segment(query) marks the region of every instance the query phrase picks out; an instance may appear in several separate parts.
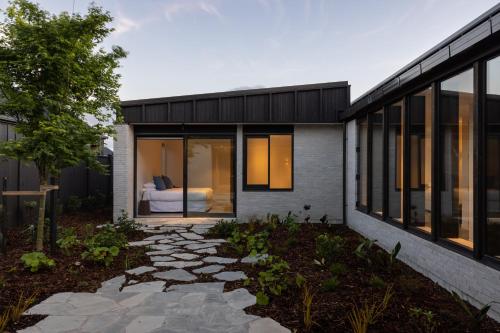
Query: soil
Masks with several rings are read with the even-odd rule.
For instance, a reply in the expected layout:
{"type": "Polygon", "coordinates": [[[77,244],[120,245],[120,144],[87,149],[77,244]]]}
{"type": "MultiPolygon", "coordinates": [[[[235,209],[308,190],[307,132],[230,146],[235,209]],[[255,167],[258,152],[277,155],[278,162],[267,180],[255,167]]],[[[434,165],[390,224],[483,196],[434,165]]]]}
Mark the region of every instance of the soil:
{"type": "MultiPolygon", "coordinates": [[[[272,296],[269,304],[265,306],[255,305],[245,310],[251,314],[272,318],[293,331],[306,332],[303,321],[302,289],[296,286],[295,278],[298,273],[305,277],[308,285],[315,292],[312,307],[312,316],[315,323],[310,331],[315,332],[349,332],[353,330],[347,318],[355,303],[359,307],[365,302],[371,303],[382,299],[388,287],[392,286],[394,294],[381,319],[369,327],[369,332],[431,332],[425,329],[425,321],[421,316],[420,320],[410,316],[410,309],[417,308],[427,311],[432,311],[437,326],[435,332],[472,332],[470,325],[471,321],[465,312],[449,292],[401,262],[397,260],[390,270],[388,264],[378,263],[369,264],[352,253],[362,240],[360,235],[343,225],[333,225],[303,224],[296,237],[291,238],[286,228],[281,225],[270,234],[270,254],[279,256],[288,262],[290,269],[288,274],[289,286],[281,296],[272,296]],[[324,291],[321,287],[323,281],[334,276],[328,269],[329,265],[321,266],[314,263],[316,246],[315,237],[324,233],[331,235],[339,235],[345,239],[345,245],[334,261],[345,265],[347,270],[339,276],[340,284],[332,291],[324,291]],[[374,286],[369,281],[374,274],[383,280],[385,285],[374,286]]],[[[264,266],[238,263],[228,266],[225,270],[243,270],[251,280],[250,285],[245,286],[243,281],[231,282],[226,283],[226,291],[242,287],[246,288],[254,295],[260,290],[257,281],[259,271],[263,270],[264,266]]],[[[488,317],[481,325],[481,332],[500,332],[500,325],[488,317]]],[[[218,256],[239,257],[235,250],[227,243],[221,247],[218,256]]],[[[374,246],[371,253],[376,253],[380,248],[374,246]]],[[[247,224],[240,228],[248,228],[247,224]]],[[[471,307],[472,311],[478,311],[471,307]]]]}
{"type": "MultiPolygon", "coordinates": [[[[17,303],[21,295],[25,298],[35,295],[34,305],[59,292],[94,292],[101,286],[101,282],[123,274],[126,269],[126,261],[130,267],[145,265],[150,263],[143,247],[132,247],[121,251],[109,267],[81,260],[82,247],[74,249],[69,255],[65,255],[58,248],[55,253],[51,253],[47,246],[45,253],[56,262],[56,266],[51,269],[42,270],[36,273],[32,273],[24,267],[20,260],[22,254],[35,251],[30,232],[25,232],[26,228],[14,228],[7,230],[7,255],[0,255],[0,314],[8,307],[17,303]]],[[[74,227],[81,240],[89,228],[84,225],[91,224],[95,230],[95,226],[111,221],[111,211],[107,209],[62,215],[58,219],[58,226],[63,228],[74,227]]],[[[23,316],[19,322],[10,324],[6,331],[13,331],[34,325],[38,321],[44,318],[44,316],[23,316]]],[[[129,241],[140,240],[147,236],[141,231],[136,231],[128,236],[129,241]]],[[[45,245],[49,245],[46,240],[45,245]]]]}

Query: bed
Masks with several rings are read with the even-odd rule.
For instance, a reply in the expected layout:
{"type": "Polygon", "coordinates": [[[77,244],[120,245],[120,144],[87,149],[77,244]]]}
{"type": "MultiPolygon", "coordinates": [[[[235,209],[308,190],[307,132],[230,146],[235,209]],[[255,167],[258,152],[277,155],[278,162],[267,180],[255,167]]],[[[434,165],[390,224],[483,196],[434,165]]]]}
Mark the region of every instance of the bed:
{"type": "MultiPolygon", "coordinates": [[[[143,190],[144,194],[142,199],[150,201],[150,208],[151,212],[183,212],[183,188],[175,188],[159,191],[154,188],[144,186],[143,190]]],[[[210,188],[188,188],[187,200],[188,204],[187,210],[190,212],[206,212],[210,210],[212,206],[213,190],[210,188]]]]}

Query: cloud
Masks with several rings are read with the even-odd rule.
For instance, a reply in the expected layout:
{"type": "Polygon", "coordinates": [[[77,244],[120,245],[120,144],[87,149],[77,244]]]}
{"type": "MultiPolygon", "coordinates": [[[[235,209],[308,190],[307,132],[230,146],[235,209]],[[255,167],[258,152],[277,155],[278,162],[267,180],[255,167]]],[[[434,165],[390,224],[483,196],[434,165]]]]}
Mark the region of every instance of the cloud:
{"type": "Polygon", "coordinates": [[[113,35],[118,36],[127,32],[135,30],[139,30],[141,27],[141,23],[132,19],[127,17],[120,13],[117,14],[116,21],[115,30],[113,31],[113,35]]]}
{"type": "Polygon", "coordinates": [[[210,16],[214,16],[220,19],[222,18],[222,16],[216,5],[213,1],[207,0],[177,0],[169,3],[164,6],[163,10],[164,14],[168,21],[173,21],[174,17],[180,15],[184,13],[191,13],[200,12],[206,14],[210,16]]]}

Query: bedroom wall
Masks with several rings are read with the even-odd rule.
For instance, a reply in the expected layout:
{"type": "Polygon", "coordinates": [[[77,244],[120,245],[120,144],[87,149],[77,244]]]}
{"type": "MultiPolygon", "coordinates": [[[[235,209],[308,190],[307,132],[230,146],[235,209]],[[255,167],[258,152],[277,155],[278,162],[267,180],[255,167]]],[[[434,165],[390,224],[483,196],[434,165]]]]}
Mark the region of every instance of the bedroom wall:
{"type": "Polygon", "coordinates": [[[284,216],[290,211],[297,213],[302,210],[305,204],[311,204],[311,210],[308,212],[313,220],[317,220],[327,213],[330,222],[342,222],[342,206],[343,128],[343,124],[324,125],[294,125],[294,190],[280,192],[252,191],[242,191],[243,149],[242,125],[238,126],[237,139],[237,215],[242,221],[252,216],[259,216],[263,217],[268,213],[277,213],[284,216]]]}
{"type": "Polygon", "coordinates": [[[172,181],[175,186],[179,187],[183,186],[183,140],[165,140],[161,142],[165,145],[165,169],[164,174],[168,176],[172,181]]]}

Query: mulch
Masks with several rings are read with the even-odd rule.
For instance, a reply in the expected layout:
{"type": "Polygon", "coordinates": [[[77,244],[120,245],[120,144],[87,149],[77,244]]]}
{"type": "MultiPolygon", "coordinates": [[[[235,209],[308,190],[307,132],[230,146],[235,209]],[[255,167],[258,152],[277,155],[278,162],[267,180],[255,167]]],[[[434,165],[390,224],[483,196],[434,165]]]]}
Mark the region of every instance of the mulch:
{"type": "MultiPolygon", "coordinates": [[[[280,256],[289,263],[290,269],[288,276],[290,283],[286,291],[280,296],[272,296],[270,303],[266,306],[255,305],[246,309],[247,313],[272,318],[293,331],[305,332],[303,320],[302,290],[295,285],[295,277],[298,272],[306,278],[308,284],[315,292],[312,308],[314,324],[311,332],[348,332],[353,331],[347,318],[354,304],[360,306],[365,302],[383,299],[387,286],[392,285],[394,295],[382,318],[369,328],[369,332],[424,332],[422,321],[412,318],[409,313],[411,308],[419,308],[432,311],[438,324],[436,332],[471,332],[470,321],[465,312],[451,295],[446,290],[398,260],[392,269],[368,264],[353,253],[360,242],[361,236],[343,225],[330,226],[314,224],[304,224],[294,240],[290,240],[286,227],[280,226],[270,235],[270,254],[280,256]],[[344,249],[334,261],[342,263],[347,267],[347,271],[339,277],[340,284],[334,291],[323,291],[320,284],[333,276],[329,270],[314,263],[315,255],[315,238],[322,233],[342,236],[346,241],[344,249]],[[372,286],[369,281],[374,274],[386,283],[386,287],[372,286]]],[[[242,281],[226,283],[226,291],[244,287],[255,295],[259,290],[257,280],[258,272],[262,270],[263,266],[237,263],[229,266],[225,270],[243,270],[251,279],[251,284],[245,287],[242,281]]],[[[482,323],[481,332],[500,332],[500,324],[489,318],[482,323]]],[[[228,244],[223,244],[219,252],[219,256],[238,257],[236,251],[228,244]]]]}
{"type": "MultiPolygon", "coordinates": [[[[48,256],[56,261],[56,266],[49,270],[42,270],[36,273],[32,273],[24,267],[19,258],[24,254],[35,250],[30,234],[24,231],[25,228],[14,228],[7,231],[7,255],[0,255],[0,314],[9,306],[16,304],[21,295],[25,297],[36,295],[35,305],[56,293],[63,292],[94,292],[101,286],[101,282],[123,274],[126,269],[126,262],[131,267],[149,264],[149,259],[145,254],[144,247],[132,247],[121,251],[109,267],[81,260],[80,255],[84,248],[77,248],[68,255],[63,254],[59,250],[52,254],[48,248],[44,251],[48,256]]],[[[94,226],[112,221],[110,210],[103,209],[92,212],[85,212],[70,214],[65,214],[58,218],[58,225],[62,227],[74,227],[79,237],[82,238],[86,231],[88,224],[94,226]]],[[[34,325],[34,324],[46,316],[23,316],[19,322],[11,324],[7,327],[7,331],[13,331],[34,325]]],[[[127,237],[130,241],[143,239],[146,235],[141,231],[137,231],[127,237]]]]}

